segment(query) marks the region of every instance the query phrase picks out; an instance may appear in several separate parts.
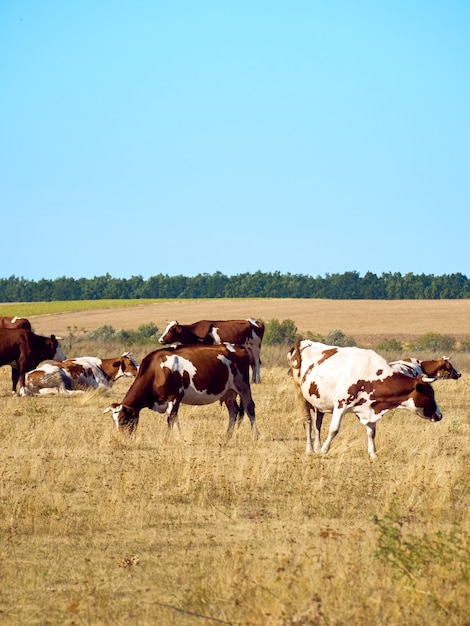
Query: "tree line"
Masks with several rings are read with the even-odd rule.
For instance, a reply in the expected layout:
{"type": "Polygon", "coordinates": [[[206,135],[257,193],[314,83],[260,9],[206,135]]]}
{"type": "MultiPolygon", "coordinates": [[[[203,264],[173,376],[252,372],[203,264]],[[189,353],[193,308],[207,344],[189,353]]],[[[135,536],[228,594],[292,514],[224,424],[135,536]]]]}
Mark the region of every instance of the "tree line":
{"type": "Polygon", "coordinates": [[[466,275],[459,273],[440,275],[388,273],[377,274],[369,272],[362,276],[355,271],[313,277],[308,275],[259,271],[228,276],[220,272],[212,274],[204,273],[191,277],[180,275],[172,276],[160,274],[144,279],[141,275],[128,278],[115,278],[108,274],[91,278],[78,278],[61,277],[54,279],[43,279],[36,281],[14,276],[0,279],[0,302],[36,302],[82,300],[118,299],[231,298],[305,298],[393,300],[402,299],[461,299],[470,297],[470,282],[466,275]]]}

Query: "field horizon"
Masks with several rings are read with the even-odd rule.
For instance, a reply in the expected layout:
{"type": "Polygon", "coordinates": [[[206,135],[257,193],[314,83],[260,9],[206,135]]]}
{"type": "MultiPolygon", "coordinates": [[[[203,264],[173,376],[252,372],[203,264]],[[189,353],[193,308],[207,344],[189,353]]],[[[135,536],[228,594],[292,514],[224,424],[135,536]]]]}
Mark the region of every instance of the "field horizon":
{"type": "MultiPolygon", "coordinates": [[[[34,328],[39,334],[55,334],[65,337],[71,328],[91,330],[107,323],[117,329],[135,330],[140,325],[153,322],[162,332],[168,322],[175,319],[182,323],[189,323],[202,319],[244,319],[250,317],[265,321],[290,319],[294,321],[300,333],[310,332],[324,336],[333,330],[340,330],[349,336],[353,336],[360,345],[369,346],[391,336],[401,342],[411,341],[424,334],[432,332],[451,336],[458,340],[469,334],[470,300],[341,300],[307,299],[205,299],[192,300],[156,301],[150,304],[124,306],[120,300],[121,306],[100,309],[91,308],[84,311],[66,311],[43,315],[29,315],[27,303],[21,303],[21,314],[30,318],[34,328]]],[[[8,311],[14,310],[14,305],[8,304],[8,311]]],[[[35,309],[32,302],[30,311],[35,309]]]]}

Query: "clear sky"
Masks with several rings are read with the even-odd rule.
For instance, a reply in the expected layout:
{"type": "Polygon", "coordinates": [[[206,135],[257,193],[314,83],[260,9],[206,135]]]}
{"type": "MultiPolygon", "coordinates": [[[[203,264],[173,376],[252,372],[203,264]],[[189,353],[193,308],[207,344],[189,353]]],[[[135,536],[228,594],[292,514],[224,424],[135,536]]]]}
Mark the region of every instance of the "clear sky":
{"type": "Polygon", "coordinates": [[[470,275],[470,3],[465,0],[322,1],[310,0],[165,0],[99,1],[17,0],[0,5],[0,200],[2,227],[1,277],[39,278],[112,276],[117,277],[211,273],[275,272],[321,276],[349,271],[470,275]]]}

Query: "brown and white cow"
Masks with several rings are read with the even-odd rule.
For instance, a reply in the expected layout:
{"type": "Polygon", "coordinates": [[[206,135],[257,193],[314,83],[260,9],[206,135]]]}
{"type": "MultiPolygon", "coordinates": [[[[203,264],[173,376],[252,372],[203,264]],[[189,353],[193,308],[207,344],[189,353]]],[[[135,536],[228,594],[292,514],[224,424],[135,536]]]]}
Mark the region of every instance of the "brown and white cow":
{"type": "Polygon", "coordinates": [[[448,357],[443,356],[441,359],[433,360],[421,360],[414,358],[409,358],[401,360],[393,361],[389,363],[394,371],[416,378],[421,376],[423,381],[431,383],[437,380],[452,379],[456,380],[461,377],[461,373],[453,367],[448,357]]]}
{"type": "Polygon", "coordinates": [[[169,432],[173,425],[179,430],[178,415],[180,404],[197,405],[206,405],[219,401],[227,406],[229,417],[229,424],[227,434],[231,434],[238,417],[246,411],[250,421],[254,437],[258,436],[255,415],[255,406],[251,392],[249,378],[249,354],[244,348],[228,344],[213,346],[182,346],[157,350],[147,355],[142,361],[136,378],[120,404],[114,403],[104,411],[112,411],[117,430],[132,434],[137,427],[140,411],[145,407],[161,413],[167,413],[169,432]],[[241,407],[237,404],[236,399],[239,394],[241,401],[241,407]]]}
{"type": "Polygon", "coordinates": [[[13,316],[15,317],[7,316],[0,316],[0,328],[7,329],[14,329],[23,328],[29,330],[33,330],[30,322],[27,318],[19,317],[13,316]]]}
{"type": "Polygon", "coordinates": [[[131,353],[127,352],[119,357],[103,359],[89,356],[79,357],[61,362],[51,362],[43,363],[37,368],[27,373],[25,378],[27,392],[32,394],[71,393],[91,388],[111,389],[115,381],[122,377],[136,377],[140,365],[132,358],[131,353]]]}
{"type": "Polygon", "coordinates": [[[247,350],[250,356],[250,364],[252,368],[252,382],[260,383],[260,368],[261,362],[260,357],[261,345],[265,328],[263,323],[257,320],[247,319],[245,320],[231,320],[217,321],[203,320],[190,324],[184,325],[174,321],[169,323],[159,340],[163,344],[180,343],[184,345],[219,345],[223,343],[229,343],[242,346],[247,350]]]}
{"type": "Polygon", "coordinates": [[[322,343],[305,340],[296,341],[287,358],[292,370],[300,407],[304,416],[307,440],[306,452],[328,452],[332,440],[338,433],[343,416],[349,412],[353,412],[366,427],[368,439],[368,452],[371,458],[376,458],[375,438],[376,423],[388,410],[397,408],[406,409],[433,423],[442,420],[442,414],[436,403],[432,386],[421,379],[395,372],[386,360],[373,351],[352,347],[329,346],[322,343]],[[328,435],[322,446],[320,438],[323,417],[325,412],[333,412],[328,435]],[[312,411],[315,415],[315,438],[313,447],[311,442],[312,419],[312,411]]]}
{"type": "Polygon", "coordinates": [[[26,329],[0,329],[0,366],[11,364],[12,370],[12,390],[15,394],[19,380],[20,386],[20,395],[25,395],[25,376],[27,372],[36,367],[41,362],[45,360],[52,359],[59,361],[66,359],[58,340],[54,334],[49,337],[37,335],[31,331],[26,329]]]}

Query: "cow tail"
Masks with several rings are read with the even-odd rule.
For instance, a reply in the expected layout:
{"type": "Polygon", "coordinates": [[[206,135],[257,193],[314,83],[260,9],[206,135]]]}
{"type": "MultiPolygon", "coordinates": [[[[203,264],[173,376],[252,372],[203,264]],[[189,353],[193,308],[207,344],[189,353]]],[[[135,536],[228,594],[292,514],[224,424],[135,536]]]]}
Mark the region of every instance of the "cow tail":
{"type": "Polygon", "coordinates": [[[301,338],[297,338],[294,344],[289,353],[289,362],[292,369],[300,369],[301,365],[301,361],[300,344],[301,338]]]}

